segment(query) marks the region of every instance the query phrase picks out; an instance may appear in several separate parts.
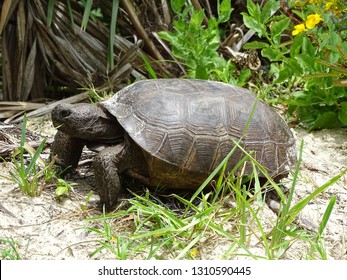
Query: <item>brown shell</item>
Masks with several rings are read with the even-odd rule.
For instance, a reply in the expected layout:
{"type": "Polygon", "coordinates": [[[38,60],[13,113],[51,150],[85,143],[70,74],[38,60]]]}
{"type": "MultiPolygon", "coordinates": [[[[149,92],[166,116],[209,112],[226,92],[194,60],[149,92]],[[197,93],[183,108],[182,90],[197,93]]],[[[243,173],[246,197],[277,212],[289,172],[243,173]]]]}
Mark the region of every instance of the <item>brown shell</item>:
{"type": "MultiPolygon", "coordinates": [[[[181,170],[207,173],[213,171],[228,154],[234,146],[232,139],[239,140],[245,128],[255,103],[257,103],[246,133],[241,142],[241,146],[248,151],[254,151],[254,156],[269,172],[271,176],[275,176],[288,173],[290,167],[296,160],[295,143],[293,135],[282,117],[246,89],[218,82],[199,80],[173,79],[139,81],[118,92],[115,96],[101,104],[113,115],[114,115],[130,136],[141,148],[153,156],[176,166],[181,170]]],[[[228,168],[232,168],[243,156],[238,148],[230,159],[228,168]]],[[[246,169],[246,174],[251,172],[250,164],[246,169]]]]}

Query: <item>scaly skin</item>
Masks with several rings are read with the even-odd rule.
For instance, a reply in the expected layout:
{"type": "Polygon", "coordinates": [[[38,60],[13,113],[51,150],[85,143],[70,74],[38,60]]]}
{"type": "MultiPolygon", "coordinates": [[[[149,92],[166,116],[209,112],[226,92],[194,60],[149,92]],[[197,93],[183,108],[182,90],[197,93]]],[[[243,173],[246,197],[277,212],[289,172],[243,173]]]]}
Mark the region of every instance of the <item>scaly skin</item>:
{"type": "MultiPolygon", "coordinates": [[[[93,164],[95,177],[99,192],[101,205],[105,205],[106,209],[111,209],[117,202],[121,188],[119,174],[129,168],[142,171],[146,171],[142,151],[129,144],[128,138],[124,136],[124,131],[113,117],[98,107],[88,104],[80,104],[74,105],[66,104],[64,105],[59,105],[52,111],[52,119],[54,124],[59,128],[51,148],[51,154],[56,156],[56,164],[67,172],[76,168],[81,155],[82,150],[85,145],[92,150],[100,152],[95,156],[93,164]]],[[[148,174],[141,173],[145,176],[148,174]]]]}
{"type": "Polygon", "coordinates": [[[117,202],[122,188],[119,177],[123,172],[127,173],[129,169],[133,171],[132,176],[135,177],[145,184],[149,182],[145,160],[142,152],[131,140],[126,134],[123,142],[117,145],[111,146],[104,149],[95,156],[93,163],[96,182],[98,186],[101,205],[105,205],[105,209],[112,209],[117,202]]]}
{"type": "Polygon", "coordinates": [[[105,148],[105,149],[95,156],[93,163],[95,179],[97,184],[100,198],[100,204],[105,206],[106,209],[110,209],[117,202],[119,195],[121,191],[121,187],[119,175],[119,171],[117,163],[122,160],[123,156],[125,153],[124,148],[119,145],[118,146],[105,148]]]}
{"type": "Polygon", "coordinates": [[[55,136],[54,141],[51,146],[51,154],[56,155],[56,159],[55,163],[60,166],[64,170],[68,169],[73,169],[77,167],[81,154],[84,145],[81,140],[82,139],[74,138],[64,132],[58,131],[55,136]]]}

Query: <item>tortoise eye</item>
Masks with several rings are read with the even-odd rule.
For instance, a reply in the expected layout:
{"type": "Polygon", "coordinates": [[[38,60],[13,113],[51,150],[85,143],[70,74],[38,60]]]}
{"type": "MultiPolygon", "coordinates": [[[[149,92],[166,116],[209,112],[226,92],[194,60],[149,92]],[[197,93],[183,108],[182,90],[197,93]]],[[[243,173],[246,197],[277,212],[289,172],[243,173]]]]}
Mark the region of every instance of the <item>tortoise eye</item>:
{"type": "Polygon", "coordinates": [[[66,118],[64,117],[68,117],[71,113],[71,111],[66,109],[62,109],[60,112],[61,117],[66,118]]]}

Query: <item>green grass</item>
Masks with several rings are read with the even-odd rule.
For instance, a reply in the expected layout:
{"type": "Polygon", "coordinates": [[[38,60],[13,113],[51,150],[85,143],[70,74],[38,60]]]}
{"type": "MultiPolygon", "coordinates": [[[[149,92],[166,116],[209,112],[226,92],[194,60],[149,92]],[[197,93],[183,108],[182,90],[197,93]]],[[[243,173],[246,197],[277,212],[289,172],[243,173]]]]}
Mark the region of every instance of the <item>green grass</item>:
{"type": "Polygon", "coordinates": [[[45,182],[51,181],[56,175],[54,169],[54,160],[47,163],[40,157],[46,142],[46,139],[44,138],[36,150],[32,147],[26,143],[26,131],[27,123],[26,116],[24,116],[22,127],[21,138],[20,146],[18,151],[13,154],[11,162],[9,162],[11,168],[9,172],[10,176],[8,177],[2,175],[0,176],[18,185],[21,191],[26,194],[30,196],[37,196],[41,194],[43,186],[45,186],[45,182]],[[29,157],[29,162],[25,159],[27,154],[29,157]]]}
{"type": "Polygon", "coordinates": [[[346,169],[328,181],[305,198],[293,205],[293,196],[299,175],[299,169],[303,147],[301,143],[298,163],[292,175],[292,183],[288,197],[284,195],[279,184],[272,181],[258,162],[248,153],[244,151],[245,157],[240,163],[241,167],[247,160],[253,164],[254,170],[251,178],[254,182],[254,190],[250,193],[248,186],[249,182],[245,182],[241,173],[238,177],[233,171],[228,174],[224,174],[225,160],[190,199],[174,194],[169,196],[176,202],[172,205],[167,205],[147,190],[144,195],[135,194],[115,211],[98,217],[88,218],[90,222],[102,221],[103,228],[89,227],[84,229],[97,233],[99,245],[93,254],[97,254],[103,250],[108,250],[118,259],[200,259],[201,253],[207,254],[203,248],[213,247],[215,242],[224,244],[223,250],[217,258],[226,259],[232,259],[243,257],[254,259],[282,259],[289,248],[296,242],[301,242],[306,250],[302,250],[300,258],[307,259],[327,259],[327,254],[324,244],[324,231],[337,197],[332,198],[322,219],[317,233],[311,232],[297,225],[296,220],[301,210],[311,201],[343,176],[347,171],[346,169]],[[263,223],[263,215],[264,197],[261,193],[266,189],[276,189],[281,199],[280,213],[272,220],[272,229],[264,228],[263,223]],[[204,193],[204,188],[219,171],[223,171],[216,183],[216,188],[214,192],[204,193]],[[259,171],[268,177],[268,185],[261,186],[259,182],[259,171]],[[253,251],[254,239],[262,253],[253,251]],[[176,204],[181,205],[177,210],[176,204]]]}
{"type": "Polygon", "coordinates": [[[2,248],[4,244],[5,245],[1,252],[1,260],[21,260],[21,257],[18,251],[16,242],[11,238],[8,238],[4,239],[0,239],[0,244],[2,248]]]}

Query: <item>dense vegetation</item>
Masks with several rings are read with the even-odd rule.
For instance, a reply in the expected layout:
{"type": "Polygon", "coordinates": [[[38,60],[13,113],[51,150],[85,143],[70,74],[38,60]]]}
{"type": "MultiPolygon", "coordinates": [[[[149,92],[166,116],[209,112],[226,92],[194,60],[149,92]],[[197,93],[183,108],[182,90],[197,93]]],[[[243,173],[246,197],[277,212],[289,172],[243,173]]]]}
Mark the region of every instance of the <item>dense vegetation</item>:
{"type": "Polygon", "coordinates": [[[119,89],[126,83],[143,78],[180,77],[217,80],[251,88],[268,102],[286,104],[290,115],[310,129],[338,127],[347,125],[347,80],[346,59],[347,55],[346,30],[347,22],[346,15],[347,4],[340,0],[283,1],[283,6],[276,0],[262,1],[186,1],[181,0],[161,1],[90,1],[75,1],[36,0],[32,1],[3,1],[0,31],[2,35],[3,100],[36,100],[40,98],[59,98],[76,93],[80,89],[91,88],[97,90],[111,91],[119,89]]]}
{"type": "MultiPolygon", "coordinates": [[[[279,1],[229,1],[166,0],[58,1],[51,0],[13,1],[4,0],[2,6],[0,28],[2,39],[2,54],[3,100],[20,101],[61,98],[86,90],[98,95],[112,92],[138,79],[169,77],[180,77],[216,80],[250,88],[268,103],[278,104],[288,112],[288,116],[311,130],[347,126],[347,30],[347,3],[342,0],[283,1],[283,7],[279,1]]],[[[304,242],[306,250],[300,258],[327,258],[323,237],[323,233],[336,200],[333,195],[316,232],[305,231],[294,223],[301,210],[313,199],[341,178],[347,171],[343,170],[295,205],[292,201],[295,187],[300,175],[299,169],[303,148],[301,144],[298,164],[292,174],[287,197],[282,191],[281,185],[273,181],[251,155],[246,153],[240,164],[250,161],[255,172],[246,179],[239,174],[221,172],[213,193],[204,193],[204,187],[225,165],[221,164],[192,197],[188,198],[175,194],[168,197],[179,203],[180,209],[173,208],[146,190],[141,196],[136,193],[112,213],[89,218],[90,223],[100,222],[99,226],[84,228],[97,234],[100,238],[93,254],[107,250],[119,259],[140,258],[199,259],[199,249],[213,237],[225,241],[228,247],[221,257],[227,259],[242,255],[255,259],[281,259],[294,242],[304,242]],[[281,200],[281,209],[271,230],[265,229],[261,220],[261,207],[264,203],[263,191],[275,188],[281,200]],[[260,256],[249,248],[254,238],[264,250],[260,256]],[[260,169],[269,181],[264,185],[260,184],[258,175],[260,169]],[[247,187],[250,180],[254,182],[254,191],[250,193],[247,187]],[[118,223],[124,223],[124,228],[114,227],[118,223]],[[231,228],[225,229],[225,223],[232,223],[231,228]],[[235,203],[230,208],[230,199],[235,203]]],[[[40,154],[43,150],[44,142],[31,155],[29,164],[25,162],[24,152],[30,150],[25,143],[26,122],[24,117],[22,140],[19,151],[13,156],[10,175],[5,178],[12,181],[30,196],[40,195],[44,186],[53,183],[57,185],[56,195],[59,200],[67,196],[73,184],[58,178],[52,163],[41,162],[40,154]]],[[[2,251],[2,259],[20,259],[15,241],[11,239],[0,239],[0,244],[8,244],[8,248],[2,251]]],[[[81,205],[81,210],[87,217],[88,195],[85,205],[81,205]]]]}

